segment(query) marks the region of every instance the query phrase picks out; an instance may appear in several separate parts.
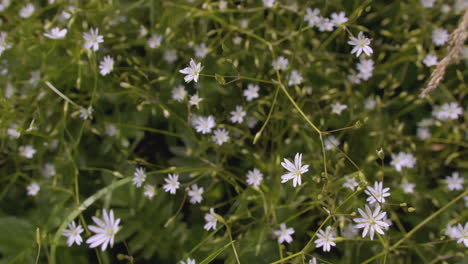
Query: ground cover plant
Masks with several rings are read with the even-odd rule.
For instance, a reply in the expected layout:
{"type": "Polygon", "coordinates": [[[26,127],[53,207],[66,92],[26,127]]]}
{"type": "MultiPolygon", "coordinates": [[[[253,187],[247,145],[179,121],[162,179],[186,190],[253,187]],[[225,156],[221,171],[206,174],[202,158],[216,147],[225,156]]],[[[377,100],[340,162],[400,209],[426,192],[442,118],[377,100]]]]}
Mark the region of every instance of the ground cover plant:
{"type": "Polygon", "coordinates": [[[0,0],[0,263],[434,263],[466,263],[468,240],[468,193],[465,182],[468,166],[467,64],[468,0],[414,0],[400,1],[344,0],[218,0],[58,0],[24,1],[0,0]]]}

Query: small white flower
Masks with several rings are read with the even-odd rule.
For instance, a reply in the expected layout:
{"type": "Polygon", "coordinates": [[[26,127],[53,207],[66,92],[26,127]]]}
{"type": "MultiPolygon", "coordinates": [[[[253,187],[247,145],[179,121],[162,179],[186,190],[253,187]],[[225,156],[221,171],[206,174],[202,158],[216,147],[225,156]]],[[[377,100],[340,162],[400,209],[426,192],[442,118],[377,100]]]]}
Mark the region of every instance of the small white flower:
{"type": "Polygon", "coordinates": [[[253,168],[255,169],[248,171],[247,176],[246,174],[247,179],[247,183],[255,187],[258,187],[261,183],[263,179],[263,174],[257,168],[253,168]]]}
{"type": "Polygon", "coordinates": [[[432,8],[434,6],[435,0],[420,0],[421,5],[425,8],[432,8]]]}
{"type": "Polygon", "coordinates": [[[350,239],[354,239],[358,234],[358,229],[356,229],[355,225],[354,225],[350,223],[349,224],[345,226],[343,230],[342,235],[343,236],[350,239]]]}
{"type": "Polygon", "coordinates": [[[173,88],[172,93],[172,99],[178,102],[180,102],[184,100],[187,95],[188,94],[183,85],[176,86],[178,87],[173,88]]]}
{"type": "Polygon", "coordinates": [[[198,96],[200,95],[196,94],[195,94],[191,96],[189,100],[189,104],[192,105],[196,106],[198,109],[198,104],[204,99],[198,96]]]}
{"type": "Polygon", "coordinates": [[[81,225],[76,226],[76,224],[73,220],[72,222],[68,224],[68,229],[63,230],[63,231],[62,235],[66,237],[67,237],[67,243],[68,247],[71,247],[75,242],[78,246],[79,245],[83,242],[81,235],[80,235],[84,230],[81,225]]]}
{"type": "Polygon", "coordinates": [[[105,56],[102,61],[101,61],[99,66],[100,72],[101,75],[104,76],[108,74],[113,71],[114,65],[114,59],[110,56],[105,56]]]}
{"type": "Polygon", "coordinates": [[[51,163],[45,163],[43,167],[41,172],[42,174],[45,178],[49,178],[55,175],[56,174],[55,165],[51,163]]]}
{"type": "Polygon", "coordinates": [[[260,88],[258,85],[248,84],[248,88],[243,91],[243,95],[247,98],[245,99],[250,102],[251,101],[254,99],[259,97],[259,96],[258,92],[260,88]]]}
{"type": "Polygon", "coordinates": [[[363,80],[367,80],[371,78],[373,74],[374,66],[374,61],[371,59],[365,59],[361,58],[359,63],[357,64],[357,68],[359,72],[358,77],[363,80]]]}
{"type": "Polygon", "coordinates": [[[141,38],[145,37],[148,33],[148,32],[147,28],[143,25],[140,25],[139,32],[139,37],[141,38]]]}
{"type": "Polygon", "coordinates": [[[284,56],[279,56],[276,60],[272,62],[272,66],[274,70],[286,70],[288,66],[289,62],[289,60],[288,59],[283,57],[284,56]]]}
{"type": "Polygon", "coordinates": [[[5,9],[9,7],[10,3],[10,0],[1,0],[0,3],[0,12],[4,11],[5,9]]]}
{"type": "Polygon", "coordinates": [[[92,219],[97,226],[91,225],[88,226],[89,230],[96,234],[89,238],[88,238],[86,242],[90,248],[94,248],[101,245],[101,251],[104,251],[108,245],[112,247],[114,243],[114,239],[115,235],[120,229],[119,227],[120,219],[114,219],[114,214],[111,209],[109,215],[104,209],[102,210],[103,216],[103,220],[93,216],[92,219]]]}
{"type": "Polygon", "coordinates": [[[211,229],[215,230],[216,229],[217,219],[213,208],[210,208],[210,212],[206,214],[205,213],[204,219],[205,217],[206,224],[204,225],[204,229],[208,231],[211,229]]]}
{"type": "Polygon", "coordinates": [[[425,127],[419,127],[417,130],[417,137],[423,140],[427,139],[431,137],[431,134],[429,128],[425,127]]]}
{"type": "Polygon", "coordinates": [[[83,108],[85,107],[80,108],[80,115],[79,113],[80,118],[84,120],[91,119],[92,119],[93,109],[92,105],[87,108],[83,108]]]}
{"type": "Polygon", "coordinates": [[[202,196],[204,192],[204,188],[202,187],[198,187],[198,185],[197,184],[193,184],[191,187],[191,190],[188,191],[188,194],[190,198],[190,203],[194,204],[199,203],[203,200],[203,198],[202,196]]]}
{"type": "Polygon", "coordinates": [[[243,107],[238,105],[237,107],[236,105],[236,110],[230,112],[231,116],[230,118],[231,122],[236,123],[242,124],[244,118],[246,114],[246,113],[243,109],[243,107]]]}
{"type": "Polygon", "coordinates": [[[177,174],[169,174],[167,178],[164,179],[166,183],[163,187],[165,191],[165,192],[169,192],[171,194],[175,194],[180,185],[180,183],[178,180],[179,175],[177,174]]]}
{"type": "Polygon", "coordinates": [[[266,7],[270,8],[274,6],[275,0],[263,0],[263,5],[266,7]]]}
{"type": "Polygon", "coordinates": [[[332,21],[328,18],[322,17],[321,18],[318,24],[317,25],[318,30],[322,32],[329,31],[333,31],[335,24],[331,22],[332,21]]]}
{"type": "Polygon", "coordinates": [[[465,222],[464,228],[461,224],[458,224],[456,228],[457,229],[457,233],[455,237],[455,238],[459,239],[457,241],[457,243],[463,243],[465,247],[468,247],[468,222],[465,222]]]}
{"type": "Polygon", "coordinates": [[[464,198],[465,207],[468,207],[468,195],[465,195],[464,198]]]}
{"type": "Polygon", "coordinates": [[[290,161],[288,159],[284,158],[284,162],[281,162],[281,164],[285,169],[289,171],[289,172],[281,176],[282,181],[280,183],[284,183],[292,179],[293,181],[293,187],[295,187],[302,184],[301,175],[307,172],[309,167],[309,165],[302,165],[302,153],[297,153],[295,156],[294,160],[294,164],[290,161]]]}
{"type": "Polygon", "coordinates": [[[27,189],[27,195],[32,196],[36,196],[39,191],[40,191],[40,187],[37,183],[33,182],[29,184],[26,189],[27,189]]]}
{"type": "Polygon", "coordinates": [[[187,75],[184,78],[185,82],[189,83],[190,82],[193,80],[194,82],[198,82],[199,75],[202,69],[201,64],[202,63],[196,63],[192,58],[190,61],[190,67],[187,67],[179,71],[179,72],[187,75]]]}
{"type": "Polygon", "coordinates": [[[414,193],[415,184],[407,181],[408,180],[404,179],[401,185],[400,185],[404,192],[405,193],[414,193]]]}
{"type": "Polygon", "coordinates": [[[25,19],[31,17],[35,10],[35,6],[33,4],[29,3],[21,8],[19,14],[20,17],[25,19]]]}
{"type": "Polygon", "coordinates": [[[332,246],[336,246],[336,242],[333,242],[336,235],[331,226],[329,226],[324,230],[326,231],[320,230],[317,234],[318,239],[314,241],[316,245],[316,249],[317,248],[323,247],[322,248],[324,252],[328,252],[330,251],[332,246]]]}
{"type": "Polygon", "coordinates": [[[7,134],[9,135],[10,139],[17,139],[21,136],[21,132],[18,129],[17,125],[15,124],[11,124],[9,128],[7,130],[7,134]]]}
{"type": "Polygon", "coordinates": [[[459,233],[457,228],[453,226],[452,226],[449,224],[447,224],[444,234],[449,237],[449,238],[454,239],[460,234],[457,233],[459,233]]]}
{"type": "Polygon", "coordinates": [[[104,39],[102,35],[99,35],[99,29],[97,28],[95,29],[91,28],[89,32],[87,32],[83,33],[83,37],[85,40],[84,48],[88,50],[92,49],[93,51],[97,51],[99,48],[99,43],[103,43],[104,41],[104,39]]]}
{"type": "Polygon", "coordinates": [[[225,10],[227,7],[228,2],[224,0],[220,0],[219,3],[219,9],[221,10],[225,10]]]}
{"type": "Polygon", "coordinates": [[[146,178],[146,174],[144,168],[139,167],[135,169],[134,176],[132,179],[133,184],[137,187],[139,188],[145,182],[146,178]]]}
{"type": "Polygon", "coordinates": [[[428,127],[434,125],[434,119],[430,118],[424,118],[426,119],[422,119],[419,123],[418,121],[418,127],[428,127]]]}
{"type": "Polygon", "coordinates": [[[72,6],[67,6],[62,12],[59,17],[59,20],[63,22],[71,18],[71,17],[74,13],[75,15],[76,7],[72,6]]]}
{"type": "Polygon", "coordinates": [[[359,185],[356,179],[356,177],[353,177],[349,175],[348,175],[346,176],[345,177],[345,181],[342,186],[345,187],[346,187],[354,191],[357,186],[359,185]]]}
{"type": "Polygon", "coordinates": [[[195,57],[200,58],[205,58],[208,53],[208,49],[205,43],[202,43],[198,45],[195,45],[195,57]]]}
{"type": "Polygon", "coordinates": [[[349,82],[352,84],[360,84],[362,82],[360,78],[360,75],[358,74],[349,74],[347,77],[349,82]]]}
{"type": "Polygon", "coordinates": [[[292,70],[290,75],[288,79],[289,80],[288,83],[289,86],[298,85],[302,83],[303,78],[296,70],[292,70]]]}
{"type": "Polygon", "coordinates": [[[34,87],[38,87],[37,86],[41,80],[41,74],[40,70],[34,70],[36,71],[31,71],[30,74],[29,84],[34,87]]]}
{"type": "Polygon", "coordinates": [[[21,146],[19,147],[19,151],[20,155],[26,158],[31,159],[35,155],[36,151],[36,150],[33,146],[29,145],[24,145],[26,146],[21,146]]]}
{"type": "Polygon", "coordinates": [[[118,130],[116,125],[111,124],[107,124],[105,127],[105,134],[111,137],[115,136],[117,134],[118,130]]]}
{"type": "Polygon", "coordinates": [[[313,9],[307,8],[306,10],[306,14],[304,17],[304,21],[307,21],[309,25],[309,26],[313,26],[320,22],[321,20],[320,14],[320,10],[317,8],[313,9]]]}
{"type": "Polygon", "coordinates": [[[438,119],[441,120],[448,120],[446,119],[453,120],[458,119],[458,118],[461,114],[462,116],[463,110],[461,107],[460,108],[456,102],[450,102],[452,103],[447,103],[443,104],[440,108],[440,113],[438,119]]]}
{"type": "Polygon", "coordinates": [[[344,12],[340,12],[338,13],[332,13],[331,16],[331,22],[336,25],[338,26],[343,24],[347,22],[348,20],[345,13],[344,12]]]}
{"type": "Polygon", "coordinates": [[[449,37],[447,30],[438,28],[439,29],[435,29],[432,33],[432,39],[433,43],[437,46],[441,46],[445,44],[448,41],[449,37]]]}
{"type": "Polygon", "coordinates": [[[428,67],[434,66],[438,64],[438,60],[437,56],[436,56],[432,54],[427,54],[423,61],[424,64],[428,67]]]}
{"type": "Polygon", "coordinates": [[[446,182],[449,190],[452,191],[459,190],[463,190],[463,188],[464,178],[460,178],[458,172],[454,172],[453,171],[452,176],[447,176],[445,179],[446,182]]]}
{"type": "Polygon", "coordinates": [[[211,116],[205,117],[201,116],[197,117],[194,121],[194,126],[197,132],[204,134],[211,133],[212,129],[216,126],[216,123],[213,116],[209,115],[211,116]]]}
{"type": "Polygon", "coordinates": [[[326,150],[331,150],[339,146],[340,144],[339,140],[334,136],[333,135],[329,135],[324,141],[324,145],[326,150]]]}
{"type": "Polygon", "coordinates": [[[400,152],[397,154],[391,154],[392,160],[390,164],[390,165],[394,166],[397,171],[400,172],[401,172],[402,168],[406,167],[407,168],[413,168],[416,163],[416,158],[410,153],[400,152]]]}
{"type": "Polygon", "coordinates": [[[347,43],[355,47],[351,50],[351,54],[357,53],[356,54],[356,56],[359,57],[363,51],[367,56],[370,56],[373,52],[372,48],[370,46],[371,40],[365,37],[363,33],[364,32],[359,32],[358,37],[356,38],[352,36],[350,37],[350,41],[347,43]]]}
{"type": "Polygon", "coordinates": [[[358,211],[363,218],[352,219],[358,224],[354,227],[358,229],[364,228],[363,232],[362,237],[365,237],[369,232],[370,236],[370,239],[373,240],[375,231],[376,232],[382,235],[384,234],[383,228],[385,229],[389,227],[388,223],[382,220],[386,217],[386,212],[380,212],[381,207],[377,205],[373,213],[367,204],[365,206],[365,213],[362,209],[358,208],[358,211]]]}
{"type": "Polygon", "coordinates": [[[164,59],[169,63],[173,63],[178,59],[177,52],[175,49],[168,49],[164,51],[164,59]]]}
{"type": "Polygon", "coordinates": [[[147,43],[150,48],[153,49],[160,47],[162,40],[162,36],[157,34],[154,34],[148,39],[147,43]]]}
{"type": "Polygon", "coordinates": [[[283,223],[280,224],[280,229],[278,230],[274,230],[273,234],[278,238],[278,243],[282,243],[284,242],[291,243],[293,240],[291,235],[295,232],[293,228],[287,228],[287,226],[283,223]]]}
{"type": "Polygon", "coordinates": [[[347,105],[342,104],[338,102],[337,102],[331,106],[332,108],[332,113],[334,113],[338,115],[341,115],[342,111],[346,109],[347,109],[347,105]]]}
{"type": "Polygon", "coordinates": [[[229,140],[229,133],[226,129],[222,128],[223,129],[218,129],[214,130],[213,134],[214,134],[212,138],[214,142],[218,145],[222,145],[223,144],[229,140]]]}
{"type": "Polygon", "coordinates": [[[369,196],[366,200],[370,205],[374,204],[376,202],[380,203],[384,203],[385,201],[385,197],[387,197],[391,195],[388,191],[391,189],[387,187],[383,189],[383,182],[379,182],[375,181],[374,183],[374,187],[368,186],[365,191],[365,193],[369,196]]]}
{"type": "Polygon", "coordinates": [[[180,263],[178,264],[196,264],[195,260],[194,259],[186,258],[188,259],[184,262],[185,261],[180,261],[180,263]]]}
{"type": "Polygon", "coordinates": [[[11,48],[11,44],[10,44],[7,42],[6,41],[7,33],[3,32],[0,32],[0,56],[1,56],[3,52],[7,49],[11,48]]]}
{"type": "Polygon", "coordinates": [[[66,36],[67,32],[67,28],[61,29],[59,27],[55,27],[48,31],[49,32],[44,33],[44,36],[51,39],[62,39],[66,36]]]}
{"type": "Polygon", "coordinates": [[[156,190],[154,186],[149,184],[145,184],[144,187],[144,196],[148,198],[148,199],[152,199],[155,195],[156,194],[156,190]]]}
{"type": "Polygon", "coordinates": [[[375,109],[376,104],[376,100],[371,97],[367,97],[364,102],[364,108],[367,110],[371,110],[375,109]]]}
{"type": "Polygon", "coordinates": [[[258,121],[255,116],[249,116],[246,118],[247,126],[252,129],[253,128],[254,128],[258,121]]]}

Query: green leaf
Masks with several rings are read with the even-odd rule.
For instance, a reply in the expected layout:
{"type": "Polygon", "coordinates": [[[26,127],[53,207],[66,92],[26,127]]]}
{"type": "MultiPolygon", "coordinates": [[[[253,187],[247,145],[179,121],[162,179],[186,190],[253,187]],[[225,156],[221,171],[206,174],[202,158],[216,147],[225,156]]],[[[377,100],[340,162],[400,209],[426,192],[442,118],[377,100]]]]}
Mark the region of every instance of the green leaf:
{"type": "Polygon", "coordinates": [[[11,216],[0,217],[0,254],[2,257],[0,263],[33,263],[34,259],[35,237],[35,228],[29,221],[11,216]]]}
{"type": "Polygon", "coordinates": [[[224,85],[226,84],[226,82],[223,76],[216,74],[215,73],[215,78],[219,84],[224,85]]]}
{"type": "Polygon", "coordinates": [[[222,252],[233,243],[235,242],[235,240],[230,242],[229,243],[215,251],[206,258],[201,262],[199,263],[201,264],[205,264],[209,263],[213,260],[222,252]]]}

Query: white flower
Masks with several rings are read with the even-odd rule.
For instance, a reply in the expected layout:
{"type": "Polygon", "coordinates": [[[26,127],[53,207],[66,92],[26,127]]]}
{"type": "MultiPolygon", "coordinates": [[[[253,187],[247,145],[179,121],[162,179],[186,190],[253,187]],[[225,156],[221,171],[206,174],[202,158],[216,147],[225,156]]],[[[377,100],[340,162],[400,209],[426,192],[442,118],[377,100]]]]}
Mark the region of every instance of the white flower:
{"type": "Polygon", "coordinates": [[[37,70],[30,72],[30,75],[29,84],[33,86],[33,87],[37,87],[41,79],[41,74],[40,70],[37,70]]]}
{"type": "Polygon", "coordinates": [[[283,223],[280,224],[280,229],[278,230],[274,230],[273,234],[278,238],[278,243],[282,243],[284,242],[291,243],[293,240],[291,235],[295,232],[293,228],[287,228],[287,226],[283,223]]]}
{"type": "Polygon", "coordinates": [[[5,10],[5,9],[9,7],[10,3],[10,0],[1,0],[0,3],[0,12],[5,10]]]}
{"type": "Polygon", "coordinates": [[[178,59],[177,52],[175,49],[168,49],[164,51],[164,59],[169,63],[173,63],[178,59]]]}
{"type": "Polygon", "coordinates": [[[376,104],[376,100],[370,97],[367,97],[364,102],[364,108],[367,110],[371,110],[375,109],[376,104]]]}
{"type": "Polygon", "coordinates": [[[284,56],[279,56],[276,60],[272,62],[272,66],[274,69],[275,70],[286,70],[288,66],[289,62],[289,60],[288,59],[283,57],[284,56]]]}
{"type": "Polygon", "coordinates": [[[85,107],[80,108],[80,115],[79,113],[80,118],[84,120],[91,119],[92,119],[93,108],[94,107],[90,106],[87,108],[83,108],[85,107]]]}
{"type": "Polygon", "coordinates": [[[250,102],[251,101],[254,99],[259,97],[259,96],[258,92],[260,88],[258,85],[248,84],[248,88],[243,91],[243,95],[247,98],[245,99],[250,102]]]}
{"type": "Polygon", "coordinates": [[[240,45],[243,39],[241,38],[243,37],[238,36],[234,38],[233,39],[233,43],[237,45],[240,45]]]}
{"type": "Polygon", "coordinates": [[[71,18],[71,16],[75,13],[76,7],[72,6],[67,6],[62,12],[59,17],[59,20],[63,22],[71,18]]]}
{"type": "Polygon", "coordinates": [[[189,104],[191,105],[195,105],[198,109],[198,104],[204,99],[200,97],[199,98],[198,94],[195,94],[191,96],[189,100],[189,104]]]}
{"type": "Polygon", "coordinates": [[[202,43],[198,45],[195,45],[195,57],[200,58],[205,58],[208,53],[208,49],[205,43],[202,43]]]}
{"type": "Polygon", "coordinates": [[[376,232],[382,235],[384,234],[383,228],[389,228],[389,224],[382,220],[386,217],[386,212],[380,212],[381,208],[380,206],[376,206],[374,212],[372,212],[368,205],[365,205],[365,213],[362,209],[358,208],[358,211],[363,218],[352,219],[358,224],[354,227],[358,229],[364,228],[363,232],[362,237],[365,237],[369,232],[370,236],[370,239],[373,240],[375,231],[376,232]]]}
{"type": "Polygon", "coordinates": [[[331,106],[332,108],[332,113],[334,113],[338,115],[341,115],[342,111],[346,109],[347,109],[347,105],[342,104],[338,102],[337,102],[331,106]]]}
{"type": "Polygon", "coordinates": [[[460,107],[458,105],[456,102],[450,102],[452,103],[447,103],[443,104],[440,108],[440,111],[438,116],[435,116],[440,120],[444,120],[451,119],[453,120],[458,119],[459,115],[462,115],[463,111],[464,110],[460,107]]]}
{"type": "Polygon", "coordinates": [[[51,163],[45,163],[43,167],[41,172],[42,174],[45,178],[49,178],[55,175],[56,174],[55,165],[51,163]]]}
{"type": "Polygon", "coordinates": [[[214,134],[212,138],[214,142],[218,145],[222,145],[223,144],[229,140],[229,133],[226,129],[222,128],[223,129],[218,129],[214,130],[214,134]]]}
{"type": "Polygon", "coordinates": [[[447,176],[445,179],[446,182],[449,190],[451,191],[458,190],[463,190],[463,188],[464,178],[459,178],[459,174],[458,172],[454,172],[453,171],[452,176],[447,176]]]}
{"type": "Polygon", "coordinates": [[[294,160],[294,164],[290,161],[288,159],[284,158],[284,162],[281,162],[281,164],[285,169],[289,171],[289,172],[281,176],[282,181],[280,183],[284,183],[292,179],[293,181],[293,187],[295,187],[302,184],[301,175],[307,172],[309,167],[309,165],[302,165],[302,153],[297,153],[295,156],[294,160]]]}
{"type": "Polygon", "coordinates": [[[195,260],[194,259],[186,258],[188,259],[184,262],[185,261],[180,261],[180,263],[178,264],[196,264],[195,260]]]}
{"type": "Polygon", "coordinates": [[[324,141],[324,145],[326,150],[331,150],[339,146],[340,144],[339,140],[334,136],[333,135],[329,135],[324,141]]]}
{"type": "Polygon", "coordinates": [[[36,196],[40,189],[40,187],[37,183],[33,182],[29,184],[26,189],[27,189],[27,195],[32,196],[36,196]]]}
{"type": "Polygon", "coordinates": [[[407,181],[408,180],[404,179],[401,185],[400,185],[404,192],[405,193],[414,193],[414,190],[415,184],[407,181]]]}
{"type": "Polygon", "coordinates": [[[194,121],[194,126],[197,132],[204,134],[211,133],[212,129],[216,126],[216,123],[213,116],[209,115],[211,116],[205,117],[201,116],[197,117],[194,121]]]}
{"type": "Polygon", "coordinates": [[[144,168],[139,167],[135,169],[134,176],[132,179],[133,184],[137,187],[139,188],[145,182],[146,178],[146,174],[144,168]]]}
{"type": "Polygon", "coordinates": [[[220,0],[219,3],[219,9],[221,10],[225,10],[227,7],[228,2],[224,0],[220,0]]]}
{"type": "Polygon", "coordinates": [[[117,134],[118,130],[116,125],[111,124],[107,124],[105,127],[105,134],[111,137],[115,136],[117,134]]]}
{"type": "Polygon", "coordinates": [[[263,5],[270,8],[274,6],[275,0],[263,0],[263,5]]]}
{"type": "Polygon", "coordinates": [[[288,83],[289,86],[296,85],[297,85],[301,84],[303,79],[301,75],[295,70],[292,70],[290,75],[288,79],[289,80],[288,83]]]}
{"type": "Polygon", "coordinates": [[[455,238],[458,238],[457,243],[462,243],[466,246],[464,247],[468,247],[468,222],[465,222],[464,228],[461,224],[458,224],[456,228],[457,229],[457,233],[455,238]]]}
{"type": "Polygon", "coordinates": [[[18,129],[16,124],[11,124],[9,128],[7,130],[7,134],[9,135],[10,139],[17,139],[21,136],[21,132],[18,129]]]}
{"type": "Polygon", "coordinates": [[[357,64],[357,68],[359,71],[358,77],[363,80],[367,80],[372,77],[374,68],[374,61],[371,59],[365,59],[361,58],[359,63],[357,64]]]}
{"type": "Polygon", "coordinates": [[[248,171],[247,176],[246,174],[247,179],[247,183],[255,187],[258,187],[261,183],[263,179],[263,174],[257,168],[253,168],[255,169],[248,171]]]}
{"type": "Polygon", "coordinates": [[[88,50],[92,49],[93,51],[97,51],[99,48],[99,43],[103,43],[104,41],[104,39],[102,35],[99,35],[99,29],[96,28],[96,29],[91,28],[89,32],[87,32],[83,33],[83,37],[85,40],[84,48],[88,50]]]}
{"type": "Polygon", "coordinates": [[[3,52],[7,49],[11,48],[11,44],[7,43],[6,41],[7,33],[3,32],[0,32],[0,56],[1,56],[3,52]]]}
{"type": "Polygon", "coordinates": [[[157,34],[154,34],[148,39],[147,43],[150,48],[153,49],[160,47],[162,40],[162,36],[157,34]]]}
{"type": "Polygon", "coordinates": [[[199,203],[203,200],[203,198],[202,196],[204,192],[204,188],[202,187],[198,187],[198,185],[197,184],[193,184],[191,187],[191,190],[188,191],[188,195],[190,196],[190,203],[194,204],[199,203]]]}
{"type": "Polygon", "coordinates": [[[36,150],[33,146],[29,145],[24,145],[26,146],[21,146],[19,147],[19,151],[20,155],[24,157],[29,159],[33,158],[33,157],[36,152],[36,150]]]}
{"type": "Polygon", "coordinates": [[[179,188],[180,184],[178,180],[179,175],[177,174],[169,174],[167,178],[164,179],[166,183],[163,187],[165,191],[165,192],[169,192],[171,194],[175,194],[177,189],[179,188]]]}
{"type": "Polygon", "coordinates": [[[344,12],[340,12],[338,13],[332,13],[331,16],[331,22],[336,25],[338,26],[343,24],[347,22],[348,20],[345,13],[344,12]]]}
{"type": "Polygon", "coordinates": [[[156,190],[154,186],[149,184],[145,184],[144,189],[144,196],[148,198],[148,199],[152,199],[155,195],[156,194],[156,190]]]}
{"type": "Polygon", "coordinates": [[[354,191],[357,186],[359,185],[356,179],[356,177],[353,177],[349,175],[348,175],[346,176],[345,177],[345,181],[342,186],[345,187],[346,187],[354,191]]]}
{"type": "Polygon", "coordinates": [[[236,123],[242,123],[245,115],[246,115],[246,113],[243,109],[243,107],[238,105],[237,107],[236,105],[236,110],[230,112],[231,116],[230,118],[231,122],[236,123]]]}
{"type": "Polygon", "coordinates": [[[361,82],[360,75],[358,74],[349,74],[347,77],[349,82],[353,84],[360,84],[361,82]]]}
{"type": "Polygon", "coordinates": [[[192,58],[190,61],[190,67],[187,67],[179,71],[179,72],[187,75],[184,78],[185,82],[189,83],[190,82],[193,80],[194,82],[198,82],[199,75],[202,69],[201,64],[202,63],[198,63],[198,65],[192,58]]]}
{"type": "Polygon", "coordinates": [[[184,86],[182,85],[176,86],[178,87],[173,88],[172,93],[172,99],[178,102],[180,102],[184,100],[187,95],[187,91],[186,91],[184,86]]]}
{"type": "Polygon", "coordinates": [[[358,228],[357,230],[354,224],[350,223],[349,224],[345,226],[343,230],[342,235],[343,236],[350,239],[354,239],[358,234],[358,228]]]}
{"type": "Polygon", "coordinates": [[[432,8],[434,6],[435,0],[420,0],[421,5],[425,8],[432,8]]]}
{"type": "Polygon", "coordinates": [[[391,154],[392,160],[390,164],[390,165],[394,166],[397,171],[400,172],[401,172],[402,168],[406,167],[407,168],[413,168],[416,163],[416,158],[410,153],[400,152],[397,154],[391,154]]]}
{"type": "Polygon", "coordinates": [[[454,239],[460,234],[457,233],[459,233],[457,228],[453,226],[452,226],[449,224],[447,224],[444,234],[448,236],[449,238],[454,239]]]}
{"type": "Polygon", "coordinates": [[[119,227],[120,219],[115,220],[113,211],[111,209],[109,215],[104,209],[102,210],[103,216],[103,220],[93,216],[92,219],[97,226],[91,225],[88,226],[89,230],[96,234],[89,238],[88,238],[86,242],[90,248],[94,248],[100,245],[103,252],[108,246],[113,247],[115,234],[119,231],[119,227]]]}
{"type": "Polygon", "coordinates": [[[68,224],[68,229],[63,230],[63,231],[62,235],[66,237],[67,237],[67,243],[68,247],[70,247],[75,243],[78,245],[80,245],[83,240],[82,239],[81,235],[80,235],[84,230],[81,225],[76,226],[76,224],[73,220],[72,222],[68,224]]]}
{"type": "Polygon", "coordinates": [[[327,31],[332,31],[334,28],[335,24],[330,21],[330,19],[323,17],[322,16],[318,24],[317,25],[318,30],[322,32],[327,31]]]}
{"type": "Polygon", "coordinates": [[[438,59],[436,55],[431,54],[427,54],[423,61],[424,64],[428,67],[434,66],[438,64],[438,59]]]}
{"type": "Polygon", "coordinates": [[[431,135],[429,128],[425,127],[419,127],[417,130],[417,137],[423,140],[424,140],[430,137],[431,135]]]}
{"type": "Polygon", "coordinates": [[[309,25],[309,26],[313,26],[320,22],[321,20],[320,14],[320,10],[317,8],[313,9],[307,8],[306,10],[306,14],[304,17],[304,21],[307,21],[309,25]]]}
{"type": "Polygon", "coordinates": [[[35,9],[34,5],[30,3],[24,6],[20,9],[19,16],[25,19],[28,18],[34,13],[35,9]]]}
{"type": "Polygon", "coordinates": [[[371,40],[365,37],[363,33],[364,32],[359,32],[358,37],[356,38],[352,36],[350,36],[350,41],[347,43],[355,47],[351,50],[351,54],[357,53],[356,54],[356,56],[359,57],[363,51],[367,56],[370,56],[373,52],[372,48],[369,46],[371,42],[371,40]]]}
{"type": "Polygon", "coordinates": [[[438,28],[439,29],[435,29],[432,33],[432,39],[433,43],[437,46],[441,46],[445,44],[448,41],[449,37],[447,30],[438,28]]]}
{"type": "Polygon", "coordinates": [[[204,219],[205,217],[206,224],[204,225],[204,229],[208,231],[211,229],[215,230],[216,229],[217,219],[213,208],[210,208],[210,213],[205,214],[204,219]]]}
{"type": "Polygon", "coordinates": [[[114,65],[114,59],[110,56],[105,56],[103,60],[101,61],[99,66],[100,72],[101,75],[104,76],[108,74],[113,71],[114,65]]]}
{"type": "Polygon", "coordinates": [[[254,128],[258,121],[255,116],[249,116],[246,118],[247,126],[250,128],[254,128]]]}
{"type": "Polygon", "coordinates": [[[44,33],[44,36],[51,39],[61,39],[65,37],[67,33],[67,28],[61,29],[59,27],[55,27],[48,31],[49,32],[44,33]]]}
{"type": "Polygon", "coordinates": [[[430,118],[425,118],[418,122],[418,127],[428,127],[434,125],[434,119],[430,118]]]}
{"type": "Polygon", "coordinates": [[[335,234],[336,235],[331,226],[329,226],[324,230],[326,231],[320,230],[317,234],[318,239],[314,241],[316,245],[316,249],[317,248],[323,247],[322,248],[324,252],[328,252],[331,250],[331,246],[336,246],[336,243],[332,242],[334,241],[335,234]]]}
{"type": "Polygon", "coordinates": [[[365,193],[369,196],[366,200],[370,205],[374,204],[376,202],[380,203],[384,203],[385,201],[385,197],[387,197],[391,195],[388,191],[391,189],[387,187],[383,189],[383,182],[379,182],[375,181],[374,183],[374,187],[368,186],[365,191],[365,193]]]}

